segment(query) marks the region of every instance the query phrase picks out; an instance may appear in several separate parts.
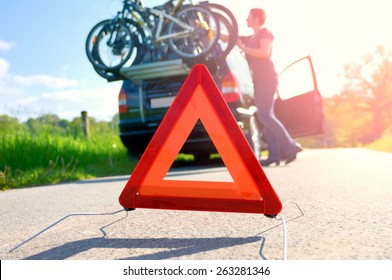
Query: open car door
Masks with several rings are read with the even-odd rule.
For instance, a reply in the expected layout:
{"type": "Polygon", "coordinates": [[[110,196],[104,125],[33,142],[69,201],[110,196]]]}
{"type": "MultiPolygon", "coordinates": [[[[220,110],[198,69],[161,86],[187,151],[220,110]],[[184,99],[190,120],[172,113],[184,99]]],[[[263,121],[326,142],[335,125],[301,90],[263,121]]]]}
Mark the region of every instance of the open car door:
{"type": "Polygon", "coordinates": [[[325,122],[323,110],[322,99],[317,86],[317,82],[312,62],[311,57],[307,56],[296,61],[289,65],[280,73],[279,78],[278,96],[276,100],[274,109],[277,117],[284,125],[290,134],[294,138],[324,133],[325,122]]]}

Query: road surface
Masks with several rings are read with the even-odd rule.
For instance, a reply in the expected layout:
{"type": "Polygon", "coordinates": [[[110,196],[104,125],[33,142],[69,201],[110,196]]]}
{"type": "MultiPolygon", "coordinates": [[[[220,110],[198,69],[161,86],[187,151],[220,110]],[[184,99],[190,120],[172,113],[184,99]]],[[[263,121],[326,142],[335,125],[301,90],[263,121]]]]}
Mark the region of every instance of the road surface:
{"type": "MultiPolygon", "coordinates": [[[[280,221],[255,214],[223,213],[142,209],[125,213],[118,202],[118,197],[129,176],[120,176],[56,185],[5,191],[0,193],[0,219],[1,223],[0,248],[0,259],[148,259],[197,259],[201,260],[220,259],[283,259],[283,228],[280,221]],[[111,215],[70,216],[28,242],[15,249],[17,245],[62,218],[72,213],[116,213],[111,215]]],[[[298,160],[287,166],[263,168],[282,202],[287,202],[280,216],[285,218],[287,227],[287,258],[302,260],[354,260],[358,259],[371,260],[392,259],[392,154],[362,149],[327,149],[323,150],[306,150],[298,155],[298,160]]],[[[232,179],[225,166],[215,166],[173,169],[168,175],[187,180],[203,180],[228,181],[232,179]]]]}

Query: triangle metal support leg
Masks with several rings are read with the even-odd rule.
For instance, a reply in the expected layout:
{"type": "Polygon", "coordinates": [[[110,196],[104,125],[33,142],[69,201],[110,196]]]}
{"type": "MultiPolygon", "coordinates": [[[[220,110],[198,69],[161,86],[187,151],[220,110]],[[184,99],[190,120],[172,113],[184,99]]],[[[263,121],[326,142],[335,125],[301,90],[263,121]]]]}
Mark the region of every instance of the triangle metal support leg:
{"type": "MultiPolygon", "coordinates": [[[[124,209],[122,209],[117,211],[108,213],[88,213],[90,212],[82,213],[73,213],[65,216],[47,227],[29,238],[24,241],[10,250],[9,253],[11,253],[25,244],[29,242],[40,235],[48,230],[53,227],[60,223],[66,219],[73,216],[99,216],[114,215],[118,213],[126,211],[126,217],[128,216],[128,212],[124,209]]],[[[102,231],[103,227],[101,230],[102,231]]]]}
{"type": "MultiPolygon", "coordinates": [[[[287,242],[288,236],[287,223],[303,216],[305,215],[299,206],[298,203],[291,201],[287,201],[282,204],[283,208],[282,213],[285,208],[286,204],[294,204],[298,209],[300,213],[300,214],[294,217],[287,220],[283,214],[280,214],[272,218],[276,218],[274,219],[281,222],[280,223],[256,235],[261,235],[264,233],[280,226],[282,226],[283,233],[282,246],[283,255],[282,256],[283,260],[287,260],[288,251],[287,248],[287,242]]],[[[266,238],[263,238],[260,250],[260,255],[263,259],[267,259],[263,256],[262,252],[264,247],[265,239],[266,238]]]]}

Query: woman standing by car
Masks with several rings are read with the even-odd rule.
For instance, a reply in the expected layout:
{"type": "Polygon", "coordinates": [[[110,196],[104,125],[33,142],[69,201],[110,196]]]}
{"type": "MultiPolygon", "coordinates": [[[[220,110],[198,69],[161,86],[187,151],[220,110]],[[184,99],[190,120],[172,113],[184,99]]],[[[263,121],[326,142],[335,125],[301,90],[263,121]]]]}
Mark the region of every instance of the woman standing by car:
{"type": "Polygon", "coordinates": [[[264,126],[264,131],[268,147],[268,159],[259,161],[262,166],[268,166],[274,163],[279,166],[281,156],[280,149],[284,152],[286,159],[285,163],[288,164],[296,159],[297,153],[302,151],[301,147],[294,141],[280,121],[276,117],[274,113],[274,97],[277,90],[278,82],[278,77],[271,57],[272,51],[273,35],[267,28],[263,27],[266,19],[265,11],[261,9],[255,8],[250,10],[247,20],[247,24],[255,33],[250,36],[241,36],[237,43],[238,47],[245,53],[252,75],[254,86],[254,98],[258,111],[257,115],[258,119],[264,126]]]}

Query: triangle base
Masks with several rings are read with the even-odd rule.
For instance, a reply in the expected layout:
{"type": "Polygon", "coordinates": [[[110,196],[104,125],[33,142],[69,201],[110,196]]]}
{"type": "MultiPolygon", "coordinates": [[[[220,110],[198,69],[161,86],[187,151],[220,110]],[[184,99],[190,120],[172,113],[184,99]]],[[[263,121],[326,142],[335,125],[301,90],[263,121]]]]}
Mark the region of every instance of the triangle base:
{"type": "MultiPolygon", "coordinates": [[[[135,208],[156,208],[168,210],[183,210],[202,211],[225,212],[255,213],[260,214],[265,214],[265,208],[264,201],[248,200],[223,199],[207,198],[172,197],[146,196],[137,195],[135,201],[135,208]]],[[[270,214],[276,214],[275,212],[270,214]]]]}

